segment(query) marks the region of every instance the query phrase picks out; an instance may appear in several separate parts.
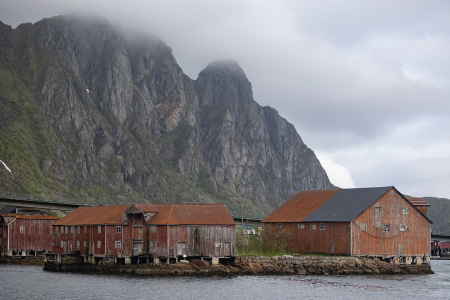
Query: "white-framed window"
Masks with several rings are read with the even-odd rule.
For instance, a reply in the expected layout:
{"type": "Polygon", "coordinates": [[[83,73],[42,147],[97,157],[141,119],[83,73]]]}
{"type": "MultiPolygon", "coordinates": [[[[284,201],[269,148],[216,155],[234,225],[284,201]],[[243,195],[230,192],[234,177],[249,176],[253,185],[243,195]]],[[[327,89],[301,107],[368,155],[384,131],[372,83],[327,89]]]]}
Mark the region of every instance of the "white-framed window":
{"type": "Polygon", "coordinates": [[[409,208],[403,208],[403,214],[409,214],[409,208]]]}
{"type": "Polygon", "coordinates": [[[362,231],[366,231],[367,229],[367,223],[360,223],[360,228],[362,231]]]}
{"type": "Polygon", "coordinates": [[[402,231],[407,231],[408,227],[407,223],[403,223],[405,224],[400,224],[400,226],[399,230],[402,231]]]}
{"type": "Polygon", "coordinates": [[[115,248],[121,248],[121,241],[115,241],[115,248]]]}
{"type": "Polygon", "coordinates": [[[25,226],[20,226],[20,233],[25,233],[25,226]]]}
{"type": "Polygon", "coordinates": [[[77,249],[80,249],[80,241],[77,241],[77,249]]]}
{"type": "Polygon", "coordinates": [[[116,228],[115,232],[117,233],[121,233],[121,226],[116,226],[116,228]]]}
{"type": "Polygon", "coordinates": [[[222,248],[222,242],[216,241],[215,244],[215,248],[222,248]]]}
{"type": "Polygon", "coordinates": [[[66,235],[68,232],[68,227],[66,225],[65,230],[66,235]]]}
{"type": "Polygon", "coordinates": [[[87,226],[84,226],[84,233],[87,233],[87,226]]]}
{"type": "Polygon", "coordinates": [[[282,228],[282,223],[277,223],[277,228],[282,228]]]}
{"type": "Polygon", "coordinates": [[[156,233],[157,231],[157,226],[155,225],[151,225],[150,228],[150,233],[156,233]]]}
{"type": "Polygon", "coordinates": [[[58,234],[58,227],[55,226],[55,233],[58,234]]]}
{"type": "Polygon", "coordinates": [[[75,233],[75,226],[71,226],[71,234],[75,233]]]}
{"type": "Polygon", "coordinates": [[[305,228],[304,224],[298,224],[298,229],[304,229],[305,228]]]}
{"type": "Polygon", "coordinates": [[[390,224],[383,224],[382,227],[383,225],[382,229],[383,227],[383,231],[388,232],[390,231],[390,224]]]}
{"type": "Polygon", "coordinates": [[[84,248],[88,247],[87,246],[87,241],[84,241],[84,248]]]}
{"type": "Polygon", "coordinates": [[[101,233],[101,226],[98,226],[98,233],[101,233]]]}
{"type": "Polygon", "coordinates": [[[156,241],[150,241],[150,248],[156,248],[156,241]]]}
{"type": "Polygon", "coordinates": [[[375,213],[380,214],[381,214],[381,209],[383,208],[379,207],[375,207],[375,213]]]}
{"type": "Polygon", "coordinates": [[[101,248],[101,242],[100,239],[97,243],[97,248],[101,248]]]}
{"type": "Polygon", "coordinates": [[[316,224],[314,223],[315,224],[310,224],[310,230],[316,230],[316,224]]]}
{"type": "Polygon", "coordinates": [[[320,230],[325,230],[325,223],[320,223],[320,230]]]}
{"type": "Polygon", "coordinates": [[[80,226],[77,226],[77,233],[80,234],[80,226]]]}
{"type": "Polygon", "coordinates": [[[61,239],[61,248],[63,248],[64,244],[63,246],[63,241],[61,239]]]}

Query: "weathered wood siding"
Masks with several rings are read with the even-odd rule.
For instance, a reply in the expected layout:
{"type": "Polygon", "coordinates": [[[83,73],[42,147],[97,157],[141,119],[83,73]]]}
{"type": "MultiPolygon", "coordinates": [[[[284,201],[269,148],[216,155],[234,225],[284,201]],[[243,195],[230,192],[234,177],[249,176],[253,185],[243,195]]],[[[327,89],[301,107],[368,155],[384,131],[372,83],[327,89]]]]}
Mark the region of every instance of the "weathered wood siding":
{"type": "Polygon", "coordinates": [[[0,239],[2,239],[0,249],[4,250],[23,251],[52,251],[51,236],[51,228],[53,223],[58,220],[40,219],[17,219],[6,217],[4,218],[0,217],[0,223],[3,223],[1,236],[0,234],[0,239]],[[24,227],[24,233],[20,232],[20,227],[24,227]],[[8,226],[5,225],[11,222],[8,226]]]}
{"type": "Polygon", "coordinates": [[[277,228],[277,223],[264,223],[264,230],[273,242],[275,240],[277,235],[282,236],[282,230],[286,230],[292,234],[288,239],[291,239],[290,248],[300,253],[312,253],[335,254],[341,254],[346,255],[350,254],[350,230],[349,223],[338,223],[323,222],[319,223],[282,223],[282,228],[277,228]],[[316,230],[311,230],[311,224],[316,224],[316,230]],[[320,230],[320,224],[325,224],[325,230],[320,230]],[[304,224],[304,229],[299,229],[299,224],[304,224]]]}
{"type": "Polygon", "coordinates": [[[354,256],[381,256],[385,257],[400,256],[430,256],[431,229],[431,225],[429,221],[415,209],[411,204],[406,201],[393,189],[392,189],[355,219],[352,225],[353,247],[352,251],[354,256]],[[390,232],[383,231],[383,224],[390,224],[390,232]],[[400,224],[407,224],[407,231],[400,231],[400,224]],[[376,207],[381,207],[381,215],[376,213],[376,207]],[[408,208],[408,214],[403,214],[403,208],[408,208]],[[363,224],[367,224],[367,230],[362,230],[363,224]]]}

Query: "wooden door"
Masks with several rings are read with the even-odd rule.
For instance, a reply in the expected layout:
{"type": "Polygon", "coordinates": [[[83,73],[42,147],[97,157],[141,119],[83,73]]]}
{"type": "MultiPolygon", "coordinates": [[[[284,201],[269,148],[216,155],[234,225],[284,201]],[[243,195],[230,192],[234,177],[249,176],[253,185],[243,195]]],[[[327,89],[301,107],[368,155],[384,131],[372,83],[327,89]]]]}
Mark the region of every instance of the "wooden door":
{"type": "Polygon", "coordinates": [[[142,253],[143,249],[143,230],[142,226],[135,226],[137,227],[133,227],[133,256],[136,256],[142,253]]]}
{"type": "Polygon", "coordinates": [[[90,241],[89,255],[90,254],[95,254],[95,245],[94,241],[90,241]]]}
{"type": "Polygon", "coordinates": [[[64,245],[63,249],[63,253],[67,253],[67,241],[64,241],[64,243],[63,247],[64,245]]]}
{"type": "Polygon", "coordinates": [[[177,245],[177,255],[180,256],[186,255],[188,254],[187,251],[187,243],[185,242],[178,242],[177,245]]]}
{"type": "Polygon", "coordinates": [[[224,256],[230,256],[232,255],[231,246],[231,242],[225,242],[224,252],[224,256]]]}
{"type": "Polygon", "coordinates": [[[73,252],[73,248],[72,241],[68,241],[68,246],[69,244],[68,251],[69,253],[73,252]]]}

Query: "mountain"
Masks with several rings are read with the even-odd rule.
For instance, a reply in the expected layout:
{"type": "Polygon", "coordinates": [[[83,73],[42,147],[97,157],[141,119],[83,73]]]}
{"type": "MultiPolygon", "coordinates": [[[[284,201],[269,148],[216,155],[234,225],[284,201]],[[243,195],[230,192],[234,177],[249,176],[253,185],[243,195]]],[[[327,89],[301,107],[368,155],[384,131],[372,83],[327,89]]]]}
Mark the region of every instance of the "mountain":
{"type": "Polygon", "coordinates": [[[433,232],[450,233],[450,199],[431,197],[423,197],[424,200],[428,202],[430,206],[427,212],[427,216],[433,223],[431,226],[433,232]]]}
{"type": "Polygon", "coordinates": [[[12,176],[2,168],[0,190],[83,198],[101,198],[107,203],[138,202],[163,202],[226,203],[234,213],[238,213],[244,203],[245,214],[266,215],[299,190],[324,189],[334,188],[312,150],[304,144],[294,126],[281,117],[274,108],[260,106],[253,98],[252,85],[236,61],[219,60],[209,64],[194,81],[185,75],[173,56],[171,49],[160,39],[141,34],[123,34],[102,17],[66,15],[42,20],[34,24],[22,24],[15,29],[0,22],[0,118],[0,158],[12,169],[12,176]]]}

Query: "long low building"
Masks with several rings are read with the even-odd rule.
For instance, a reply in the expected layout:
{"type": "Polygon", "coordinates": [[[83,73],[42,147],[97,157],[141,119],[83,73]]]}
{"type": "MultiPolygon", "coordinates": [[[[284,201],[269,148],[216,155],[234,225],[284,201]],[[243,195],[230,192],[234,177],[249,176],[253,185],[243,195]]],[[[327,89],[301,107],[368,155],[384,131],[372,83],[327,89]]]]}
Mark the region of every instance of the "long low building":
{"type": "Polygon", "coordinates": [[[81,207],[75,210],[54,224],[52,237],[53,245],[53,253],[71,253],[78,250],[85,257],[126,259],[141,256],[149,256],[161,258],[206,257],[235,257],[235,223],[230,212],[225,204],[132,204],[128,205],[88,207],[81,207]]]}
{"type": "Polygon", "coordinates": [[[301,191],[263,220],[264,229],[274,240],[281,236],[288,237],[289,246],[299,252],[333,254],[375,257],[391,261],[397,260],[405,263],[429,261],[431,232],[431,222],[420,209],[415,206],[394,187],[367,188],[317,191],[301,191]],[[279,233],[284,230],[284,234],[279,233]]]}

